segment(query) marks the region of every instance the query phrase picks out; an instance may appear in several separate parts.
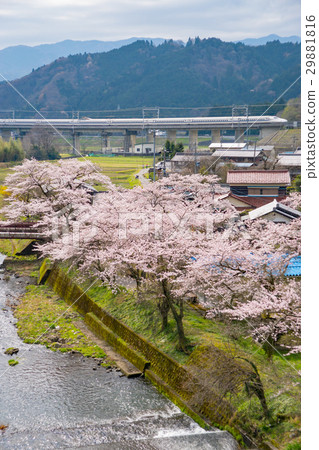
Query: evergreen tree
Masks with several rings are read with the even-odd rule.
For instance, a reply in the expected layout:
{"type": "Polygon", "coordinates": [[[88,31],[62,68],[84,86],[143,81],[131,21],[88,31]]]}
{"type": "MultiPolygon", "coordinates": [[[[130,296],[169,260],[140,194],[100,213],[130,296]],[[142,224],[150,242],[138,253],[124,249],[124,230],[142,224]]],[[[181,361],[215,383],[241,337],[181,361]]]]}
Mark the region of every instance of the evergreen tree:
{"type": "Polygon", "coordinates": [[[22,145],[20,140],[16,140],[10,139],[9,142],[5,141],[1,138],[0,139],[0,162],[4,162],[19,161],[23,160],[25,156],[25,154],[23,150],[22,145]]]}

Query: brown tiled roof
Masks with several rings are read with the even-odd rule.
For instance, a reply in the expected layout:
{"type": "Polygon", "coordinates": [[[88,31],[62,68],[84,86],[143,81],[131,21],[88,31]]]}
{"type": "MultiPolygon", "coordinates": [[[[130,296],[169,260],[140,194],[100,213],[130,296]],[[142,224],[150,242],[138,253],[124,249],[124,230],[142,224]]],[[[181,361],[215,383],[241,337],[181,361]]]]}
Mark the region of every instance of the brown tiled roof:
{"type": "MultiPolygon", "coordinates": [[[[262,206],[271,202],[275,199],[279,199],[278,197],[242,197],[236,196],[236,198],[240,199],[240,200],[245,202],[255,208],[262,206]]],[[[280,201],[281,200],[285,198],[286,197],[280,197],[280,201]]]]}
{"type": "Polygon", "coordinates": [[[288,170],[230,170],[227,174],[227,184],[241,184],[245,185],[250,184],[277,184],[290,185],[290,175],[288,170]]]}
{"type": "MultiPolygon", "coordinates": [[[[286,196],[278,197],[256,197],[238,196],[232,193],[229,193],[229,194],[222,197],[223,198],[231,197],[239,200],[245,203],[251,207],[253,208],[257,208],[261,206],[263,206],[271,202],[275,199],[279,201],[284,199],[285,197],[286,196]]],[[[236,209],[240,210],[244,207],[236,207],[236,209]]]]}

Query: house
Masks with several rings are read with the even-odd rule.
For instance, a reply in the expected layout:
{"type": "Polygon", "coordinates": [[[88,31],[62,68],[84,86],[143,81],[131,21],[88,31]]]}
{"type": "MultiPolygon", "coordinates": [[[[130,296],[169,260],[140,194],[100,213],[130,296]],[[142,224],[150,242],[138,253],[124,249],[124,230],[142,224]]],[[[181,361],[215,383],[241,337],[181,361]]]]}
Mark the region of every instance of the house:
{"type": "Polygon", "coordinates": [[[132,149],[132,153],[137,154],[149,155],[154,153],[154,142],[149,142],[151,143],[144,143],[136,144],[132,149]]]}
{"type": "Polygon", "coordinates": [[[250,145],[247,143],[234,142],[230,143],[210,143],[209,148],[213,155],[216,151],[256,151],[262,151],[267,154],[268,154],[274,150],[274,146],[272,145],[261,145],[263,146],[250,145]]]}
{"type": "Polygon", "coordinates": [[[289,170],[289,172],[292,178],[296,176],[301,174],[301,153],[300,149],[299,149],[294,152],[290,152],[282,153],[278,154],[278,160],[275,166],[279,169],[284,169],[289,170]]]}
{"type": "Polygon", "coordinates": [[[219,196],[218,199],[221,200],[228,200],[231,205],[235,207],[238,212],[240,212],[254,209],[264,205],[270,202],[271,202],[272,199],[268,197],[243,197],[232,194],[230,190],[228,193],[219,196]]]}
{"type": "Polygon", "coordinates": [[[199,152],[195,154],[193,153],[176,153],[174,157],[171,160],[171,171],[174,172],[179,172],[185,169],[189,168],[193,170],[194,169],[195,161],[196,161],[197,168],[200,168],[200,164],[203,159],[206,159],[212,155],[205,153],[199,152]]]}
{"type": "Polygon", "coordinates": [[[212,142],[209,146],[209,148],[213,154],[215,151],[228,150],[242,150],[245,148],[247,148],[247,144],[245,143],[233,142],[227,143],[215,142],[217,143],[212,142]]]}
{"type": "Polygon", "coordinates": [[[212,158],[217,160],[218,162],[225,163],[232,163],[238,167],[250,167],[254,164],[259,164],[263,159],[265,155],[262,150],[253,149],[247,150],[248,149],[237,150],[227,149],[225,150],[217,150],[212,154],[212,158]]]}
{"type": "Polygon", "coordinates": [[[232,170],[227,172],[227,178],[226,182],[230,187],[231,194],[241,197],[259,197],[272,199],[277,198],[286,198],[286,189],[291,183],[290,175],[288,170],[232,170]]]}
{"type": "Polygon", "coordinates": [[[239,211],[251,210],[265,205],[275,200],[280,201],[286,197],[286,189],[290,184],[290,175],[288,170],[276,170],[272,171],[268,170],[232,170],[227,172],[227,178],[226,183],[230,186],[230,191],[218,198],[222,199],[226,199],[239,211]]]}
{"type": "Polygon", "coordinates": [[[257,219],[263,219],[272,221],[276,223],[288,223],[297,218],[301,217],[300,211],[296,210],[285,205],[281,203],[274,199],[273,201],[257,208],[249,212],[246,216],[242,217],[243,221],[248,219],[252,220],[257,219]]]}
{"type": "Polygon", "coordinates": [[[172,159],[172,172],[179,172],[186,168],[194,168],[195,160],[198,168],[204,164],[209,165],[216,164],[218,167],[228,163],[231,163],[239,168],[250,168],[253,164],[257,164],[262,161],[264,154],[261,150],[257,150],[253,149],[249,150],[226,149],[224,150],[216,150],[212,153],[205,152],[189,153],[177,153],[172,159]]]}

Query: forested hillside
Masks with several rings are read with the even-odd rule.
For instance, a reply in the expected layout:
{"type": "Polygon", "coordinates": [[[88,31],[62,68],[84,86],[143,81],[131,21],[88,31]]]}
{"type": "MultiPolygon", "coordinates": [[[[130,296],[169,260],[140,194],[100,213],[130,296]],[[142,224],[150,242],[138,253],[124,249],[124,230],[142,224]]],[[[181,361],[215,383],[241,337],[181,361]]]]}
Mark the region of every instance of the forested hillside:
{"type": "MultiPolygon", "coordinates": [[[[170,41],[156,47],[145,41],[139,41],[107,53],[81,54],[59,59],[34,71],[28,75],[12,83],[36,108],[46,110],[100,110],[149,106],[161,106],[180,107],[262,103],[271,102],[293,83],[300,75],[300,44],[273,42],[254,47],[238,43],[225,42],[214,38],[200,40],[196,38],[183,45],[170,41]]],[[[26,102],[8,85],[3,82],[0,86],[0,109],[30,109],[26,102]]],[[[284,96],[285,101],[300,94],[300,81],[284,96]]]]}

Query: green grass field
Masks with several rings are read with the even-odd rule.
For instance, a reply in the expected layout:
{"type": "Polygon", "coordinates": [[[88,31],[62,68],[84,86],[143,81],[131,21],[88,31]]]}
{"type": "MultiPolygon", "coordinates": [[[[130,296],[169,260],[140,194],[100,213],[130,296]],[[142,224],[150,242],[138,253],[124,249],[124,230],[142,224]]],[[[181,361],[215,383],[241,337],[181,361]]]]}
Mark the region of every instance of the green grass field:
{"type": "Polygon", "coordinates": [[[153,158],[145,156],[146,157],[130,156],[131,157],[117,156],[110,157],[104,156],[98,156],[96,157],[91,157],[85,158],[96,164],[102,169],[102,173],[110,178],[113,183],[124,187],[129,188],[134,186],[140,184],[138,180],[139,179],[135,179],[135,175],[144,167],[153,165],[153,158]]]}
{"type": "MultiPolygon", "coordinates": [[[[91,161],[102,169],[102,173],[110,178],[114,184],[129,188],[141,183],[134,177],[145,165],[152,166],[154,157],[150,156],[141,157],[137,156],[131,156],[127,157],[121,156],[91,156],[93,157],[79,158],[80,161],[87,160],[91,161]]],[[[17,163],[0,163],[0,186],[5,184],[5,179],[7,175],[11,173],[11,168],[17,163]]]]}
{"type": "Polygon", "coordinates": [[[4,185],[4,181],[7,176],[8,175],[13,172],[12,171],[11,168],[15,166],[16,164],[20,164],[18,163],[12,162],[9,162],[5,163],[0,163],[0,186],[3,185],[4,185]]]}

